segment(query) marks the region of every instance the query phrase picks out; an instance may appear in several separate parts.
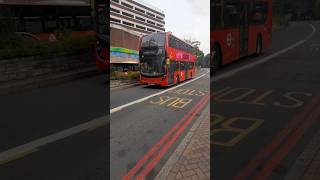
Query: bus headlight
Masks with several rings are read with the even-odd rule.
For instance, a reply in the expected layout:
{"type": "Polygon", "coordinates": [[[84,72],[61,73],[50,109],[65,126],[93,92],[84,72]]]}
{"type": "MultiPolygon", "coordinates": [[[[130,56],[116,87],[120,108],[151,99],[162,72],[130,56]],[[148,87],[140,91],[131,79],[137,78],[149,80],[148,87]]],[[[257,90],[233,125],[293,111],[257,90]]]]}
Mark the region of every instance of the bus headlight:
{"type": "Polygon", "coordinates": [[[166,60],[166,64],[169,65],[170,63],[170,59],[168,57],[166,60]]]}

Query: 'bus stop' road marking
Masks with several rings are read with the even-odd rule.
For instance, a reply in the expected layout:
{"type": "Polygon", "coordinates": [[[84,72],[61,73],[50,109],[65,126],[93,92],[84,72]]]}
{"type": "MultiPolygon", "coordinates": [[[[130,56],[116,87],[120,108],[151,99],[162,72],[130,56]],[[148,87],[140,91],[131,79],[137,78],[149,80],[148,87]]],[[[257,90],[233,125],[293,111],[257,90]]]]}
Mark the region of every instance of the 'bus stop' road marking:
{"type": "Polygon", "coordinates": [[[165,93],[169,91],[171,91],[179,87],[181,87],[197,80],[203,77],[209,73],[209,70],[207,70],[204,74],[196,78],[190,80],[178,85],[172,87],[163,91],[153,94],[137,100],[131,102],[114,108],[110,110],[110,114],[114,113],[123,109],[127,107],[131,106],[135,104],[140,103],[147,100],[151,98],[165,93]]]}

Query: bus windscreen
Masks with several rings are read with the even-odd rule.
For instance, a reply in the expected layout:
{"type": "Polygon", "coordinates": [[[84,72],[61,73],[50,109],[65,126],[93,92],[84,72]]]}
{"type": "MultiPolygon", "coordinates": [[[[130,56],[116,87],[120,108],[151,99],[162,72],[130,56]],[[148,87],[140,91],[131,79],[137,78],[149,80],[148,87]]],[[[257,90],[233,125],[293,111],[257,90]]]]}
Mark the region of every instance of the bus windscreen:
{"type": "Polygon", "coordinates": [[[166,38],[165,33],[156,33],[158,34],[154,34],[148,35],[143,37],[141,41],[140,60],[140,64],[141,74],[147,76],[163,76],[165,73],[165,40],[166,38]]]}

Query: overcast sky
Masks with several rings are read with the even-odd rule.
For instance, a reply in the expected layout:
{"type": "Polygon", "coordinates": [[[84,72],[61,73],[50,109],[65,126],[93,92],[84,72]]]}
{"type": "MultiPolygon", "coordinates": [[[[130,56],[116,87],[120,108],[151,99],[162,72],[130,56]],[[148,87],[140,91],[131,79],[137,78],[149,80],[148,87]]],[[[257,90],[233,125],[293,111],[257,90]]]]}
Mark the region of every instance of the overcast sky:
{"type": "Polygon", "coordinates": [[[164,11],[165,15],[165,27],[166,31],[171,31],[173,34],[182,39],[189,39],[201,41],[200,48],[205,53],[209,53],[210,49],[210,0],[142,0],[142,1],[159,8],[164,11]]]}

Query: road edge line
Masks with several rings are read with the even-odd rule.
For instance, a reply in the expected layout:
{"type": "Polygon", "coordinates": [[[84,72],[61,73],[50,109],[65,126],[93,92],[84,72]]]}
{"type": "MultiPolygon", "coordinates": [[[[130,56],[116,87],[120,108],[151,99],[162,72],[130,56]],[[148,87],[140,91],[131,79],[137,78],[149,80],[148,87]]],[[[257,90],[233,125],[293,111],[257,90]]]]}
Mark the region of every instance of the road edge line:
{"type": "Polygon", "coordinates": [[[218,81],[232,76],[242,71],[250,69],[257,65],[264,63],[287,52],[303,44],[313,36],[317,30],[313,25],[309,23],[308,25],[311,27],[312,31],[310,34],[303,39],[289,46],[270,55],[259,60],[255,61],[251,63],[234,69],[230,71],[224,73],[220,75],[211,77],[210,79],[210,83],[218,81]]]}
{"type": "Polygon", "coordinates": [[[103,116],[87,122],[55,133],[35,140],[29,142],[22,145],[17,146],[7,150],[0,152],[0,165],[5,164],[12,161],[17,159],[16,157],[29,152],[34,151],[39,148],[46,145],[57,141],[66,138],[84,131],[93,127],[105,125],[107,125],[107,116],[103,116]]]}
{"type": "Polygon", "coordinates": [[[179,160],[188,144],[191,142],[192,138],[200,125],[205,119],[207,117],[206,113],[209,113],[210,108],[210,104],[208,104],[202,112],[200,117],[196,120],[188,133],[181,142],[173,153],[161,169],[159,173],[157,175],[154,180],[162,180],[167,178],[170,172],[170,171],[176,163],[179,160]]]}

